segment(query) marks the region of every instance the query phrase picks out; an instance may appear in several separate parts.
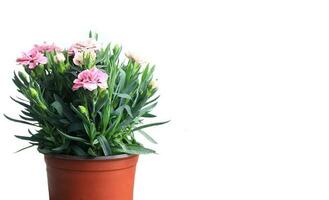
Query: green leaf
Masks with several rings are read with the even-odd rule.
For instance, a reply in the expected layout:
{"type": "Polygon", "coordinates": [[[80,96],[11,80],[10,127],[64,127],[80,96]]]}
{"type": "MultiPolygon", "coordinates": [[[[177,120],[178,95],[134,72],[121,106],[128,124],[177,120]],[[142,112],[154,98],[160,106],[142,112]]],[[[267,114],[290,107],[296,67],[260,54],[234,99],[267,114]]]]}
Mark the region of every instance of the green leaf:
{"type": "Polygon", "coordinates": [[[46,148],[38,148],[38,151],[43,154],[48,154],[52,153],[52,151],[46,148]]]}
{"type": "Polygon", "coordinates": [[[102,148],[104,155],[107,156],[111,155],[112,153],[110,146],[106,138],[102,135],[98,136],[97,138],[102,148]]]}
{"type": "Polygon", "coordinates": [[[154,150],[140,146],[134,145],[127,145],[126,144],[125,149],[119,148],[115,148],[115,151],[121,153],[134,154],[132,155],[139,154],[144,154],[157,153],[154,150]]]}
{"type": "Polygon", "coordinates": [[[63,100],[56,94],[54,94],[54,97],[55,101],[59,102],[61,105],[63,111],[63,115],[71,122],[73,122],[77,120],[74,114],[67,104],[65,104],[63,100]]]}
{"type": "Polygon", "coordinates": [[[22,72],[20,70],[18,73],[19,78],[22,80],[25,85],[28,85],[29,84],[27,76],[22,72]]]}
{"type": "Polygon", "coordinates": [[[69,131],[67,132],[72,132],[84,130],[84,127],[82,123],[80,122],[74,122],[76,123],[72,123],[69,125],[67,130],[69,131]]]}
{"type": "Polygon", "coordinates": [[[98,155],[90,148],[88,148],[88,154],[91,156],[96,157],[98,155]]]}
{"type": "Polygon", "coordinates": [[[101,121],[102,127],[101,125],[102,131],[102,133],[106,130],[107,126],[108,126],[110,117],[111,105],[107,104],[104,109],[103,112],[102,118],[101,121]]]}
{"type": "Polygon", "coordinates": [[[68,140],[64,140],[66,141],[61,145],[57,147],[52,149],[52,151],[57,152],[62,152],[62,151],[67,149],[69,146],[70,142],[68,140]]]}
{"type": "Polygon", "coordinates": [[[94,123],[90,123],[88,124],[83,124],[84,127],[86,132],[89,137],[91,141],[94,140],[97,133],[96,132],[96,128],[94,123]]]}
{"type": "Polygon", "coordinates": [[[115,110],[115,114],[119,116],[122,112],[124,110],[126,110],[130,117],[133,118],[133,117],[130,107],[127,105],[123,105],[119,107],[115,110]]]}
{"type": "Polygon", "coordinates": [[[153,118],[157,116],[150,113],[145,113],[145,114],[140,117],[149,118],[153,118]]]}
{"type": "Polygon", "coordinates": [[[171,121],[164,121],[166,122],[162,122],[152,123],[140,126],[133,129],[133,131],[135,131],[150,127],[155,126],[156,126],[168,123],[169,122],[171,121]]]}
{"type": "Polygon", "coordinates": [[[119,127],[122,129],[124,129],[125,128],[133,122],[133,119],[129,117],[127,118],[120,123],[119,127]]]}
{"type": "Polygon", "coordinates": [[[152,110],[157,104],[158,103],[154,103],[141,109],[140,113],[140,117],[141,116],[148,112],[152,111],[152,110]]]}
{"type": "Polygon", "coordinates": [[[158,96],[155,98],[147,102],[146,102],[145,106],[146,105],[150,104],[158,100],[160,96],[161,95],[158,96]]]}
{"type": "Polygon", "coordinates": [[[87,142],[88,141],[80,137],[73,136],[66,134],[58,129],[56,130],[65,137],[73,141],[81,142],[86,144],[90,144],[87,142]]]}
{"type": "Polygon", "coordinates": [[[17,87],[17,88],[21,89],[22,88],[27,88],[25,86],[21,81],[16,74],[15,72],[14,74],[14,78],[12,79],[14,83],[17,87]]]}
{"type": "Polygon", "coordinates": [[[51,105],[52,107],[56,109],[57,113],[62,116],[63,116],[63,108],[60,102],[56,101],[54,101],[51,105]]]}
{"type": "Polygon", "coordinates": [[[120,80],[118,84],[117,89],[118,91],[122,91],[120,90],[123,89],[125,82],[126,78],[126,74],[125,71],[123,71],[120,67],[119,70],[119,74],[120,80]]]}
{"type": "Polygon", "coordinates": [[[14,153],[16,153],[20,152],[24,150],[32,147],[36,145],[33,144],[31,145],[30,145],[21,149],[19,149],[19,150],[14,153]]]}
{"type": "Polygon", "coordinates": [[[88,155],[88,153],[87,153],[80,147],[76,145],[72,145],[72,148],[71,146],[73,153],[74,151],[75,155],[83,157],[87,157],[88,155]]]}
{"type": "Polygon", "coordinates": [[[146,139],[152,143],[157,144],[157,143],[152,137],[142,130],[138,130],[138,132],[142,134],[146,139]]]}
{"type": "Polygon", "coordinates": [[[70,122],[66,119],[59,119],[58,121],[62,123],[65,127],[68,125],[70,125],[70,122]]]}
{"type": "Polygon", "coordinates": [[[102,109],[107,103],[108,105],[109,99],[108,93],[107,95],[106,95],[98,100],[95,107],[95,113],[96,113],[102,109]]]}
{"type": "Polygon", "coordinates": [[[35,124],[21,120],[14,119],[10,117],[8,117],[8,116],[4,114],[5,117],[10,120],[14,122],[22,123],[25,124],[35,126],[39,127],[37,126],[39,125],[35,124]]]}
{"type": "Polygon", "coordinates": [[[39,140],[38,139],[33,137],[34,136],[28,137],[30,136],[23,136],[15,135],[15,137],[23,140],[26,140],[34,142],[39,142],[39,140]]]}
{"type": "Polygon", "coordinates": [[[122,106],[124,107],[124,108],[127,112],[131,118],[134,118],[131,111],[130,107],[127,105],[122,106]]]}
{"type": "Polygon", "coordinates": [[[114,94],[121,98],[130,99],[128,100],[132,99],[130,95],[123,93],[118,93],[114,94]]]}
{"type": "Polygon", "coordinates": [[[30,106],[30,105],[21,101],[17,100],[14,98],[10,96],[10,97],[12,100],[26,108],[29,108],[30,106]]]}
{"type": "Polygon", "coordinates": [[[22,118],[24,120],[29,121],[36,122],[37,120],[33,118],[28,117],[20,115],[19,114],[20,118],[22,118]]]}

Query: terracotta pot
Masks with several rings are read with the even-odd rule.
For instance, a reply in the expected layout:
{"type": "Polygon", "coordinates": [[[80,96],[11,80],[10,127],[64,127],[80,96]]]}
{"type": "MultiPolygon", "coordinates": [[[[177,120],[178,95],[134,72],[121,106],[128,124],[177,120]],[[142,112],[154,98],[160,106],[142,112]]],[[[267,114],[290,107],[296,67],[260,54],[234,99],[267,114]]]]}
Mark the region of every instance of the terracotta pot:
{"type": "Polygon", "coordinates": [[[91,159],[86,159],[70,156],[55,156],[45,155],[45,159],[47,167],[48,184],[50,200],[133,200],[134,179],[136,166],[138,159],[138,155],[127,155],[113,156],[91,159]]]}

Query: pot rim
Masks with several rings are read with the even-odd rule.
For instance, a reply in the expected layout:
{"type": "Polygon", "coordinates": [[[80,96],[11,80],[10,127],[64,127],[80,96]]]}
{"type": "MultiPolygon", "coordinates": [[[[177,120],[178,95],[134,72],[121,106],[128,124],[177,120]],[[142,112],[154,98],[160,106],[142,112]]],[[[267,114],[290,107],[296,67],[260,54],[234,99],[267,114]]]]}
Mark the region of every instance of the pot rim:
{"type": "Polygon", "coordinates": [[[70,155],[52,154],[46,154],[43,156],[50,158],[54,158],[66,160],[81,160],[85,161],[86,160],[91,161],[96,160],[94,161],[112,160],[123,159],[137,156],[139,155],[121,154],[117,155],[107,156],[90,157],[83,157],[70,155]]]}

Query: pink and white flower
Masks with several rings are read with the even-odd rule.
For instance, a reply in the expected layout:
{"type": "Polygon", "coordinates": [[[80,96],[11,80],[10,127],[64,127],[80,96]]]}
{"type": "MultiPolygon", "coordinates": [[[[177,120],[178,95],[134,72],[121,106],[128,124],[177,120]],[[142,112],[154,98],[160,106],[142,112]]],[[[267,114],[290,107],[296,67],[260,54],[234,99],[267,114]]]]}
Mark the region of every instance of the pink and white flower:
{"type": "Polygon", "coordinates": [[[42,53],[49,52],[54,52],[52,51],[58,52],[62,51],[62,49],[54,44],[47,44],[45,41],[43,44],[39,45],[34,45],[34,49],[32,49],[38,51],[42,53]]]}
{"type": "Polygon", "coordinates": [[[90,58],[88,59],[95,60],[96,58],[96,54],[94,50],[85,50],[87,51],[80,52],[76,52],[73,59],[73,63],[76,65],[80,66],[85,64],[84,61],[85,58],[90,58]]]}
{"type": "Polygon", "coordinates": [[[74,80],[72,90],[74,91],[80,89],[78,88],[83,88],[88,90],[91,91],[95,90],[98,87],[105,89],[108,87],[107,83],[108,75],[104,72],[103,71],[96,68],[97,67],[92,67],[94,68],[88,69],[83,71],[78,74],[78,78],[74,80]]]}
{"type": "Polygon", "coordinates": [[[28,52],[26,52],[22,53],[22,57],[18,58],[17,58],[16,62],[23,65],[28,65],[29,69],[33,69],[39,65],[42,64],[46,64],[48,60],[47,59],[43,54],[36,50],[33,49],[28,52]]]}
{"type": "Polygon", "coordinates": [[[57,53],[54,57],[54,61],[57,63],[64,62],[65,61],[65,57],[63,53],[57,53]]]}
{"type": "Polygon", "coordinates": [[[145,63],[144,59],[140,56],[135,53],[129,52],[129,51],[125,53],[125,55],[128,59],[133,61],[139,64],[141,64],[145,63]]]}
{"type": "Polygon", "coordinates": [[[81,41],[72,45],[68,50],[68,53],[71,55],[75,54],[79,52],[89,51],[91,50],[96,51],[100,48],[98,43],[93,39],[89,38],[89,39],[85,41],[81,41]]]}

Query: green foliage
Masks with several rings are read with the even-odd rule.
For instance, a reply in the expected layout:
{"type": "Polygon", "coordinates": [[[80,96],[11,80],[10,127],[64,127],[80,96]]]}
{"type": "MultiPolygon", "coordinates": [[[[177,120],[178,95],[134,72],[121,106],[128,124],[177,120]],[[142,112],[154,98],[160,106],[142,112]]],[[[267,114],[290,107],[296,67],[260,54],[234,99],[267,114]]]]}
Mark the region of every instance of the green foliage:
{"type": "MultiPolygon", "coordinates": [[[[158,97],[155,96],[157,88],[152,86],[154,67],[148,64],[144,65],[131,58],[127,60],[120,61],[121,47],[110,44],[96,51],[95,66],[108,74],[108,89],[99,89],[92,91],[81,89],[73,92],[72,88],[73,82],[81,71],[92,67],[91,57],[85,57],[84,65],[80,66],[74,65],[73,56],[64,50],[65,62],[55,62],[55,52],[47,52],[48,64],[40,65],[32,70],[24,65],[25,72],[14,73],[13,81],[18,91],[27,99],[13,98],[11,99],[23,107],[19,120],[6,116],[10,120],[21,123],[32,125],[37,127],[34,134],[29,130],[30,136],[15,136],[20,139],[29,141],[30,145],[26,148],[37,145],[39,152],[46,154],[62,154],[82,156],[105,156],[119,154],[135,154],[154,153],[155,151],[144,147],[135,138],[135,134],[141,134],[152,143],[156,143],[152,137],[145,133],[144,128],[163,124],[167,122],[143,124],[143,119],[157,117],[150,113],[157,103],[158,97]]],[[[90,33],[90,37],[99,37],[90,33]]]]}

